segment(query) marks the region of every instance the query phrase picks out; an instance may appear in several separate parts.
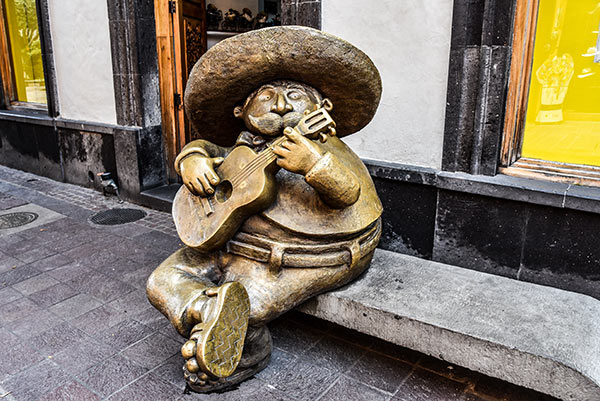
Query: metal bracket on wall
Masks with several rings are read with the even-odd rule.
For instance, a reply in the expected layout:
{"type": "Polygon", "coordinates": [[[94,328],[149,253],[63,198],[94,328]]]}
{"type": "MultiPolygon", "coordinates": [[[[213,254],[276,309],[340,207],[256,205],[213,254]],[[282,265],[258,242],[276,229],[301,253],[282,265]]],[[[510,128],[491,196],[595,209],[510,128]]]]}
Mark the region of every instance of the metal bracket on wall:
{"type": "Polygon", "coordinates": [[[168,2],[169,4],[169,13],[174,14],[176,13],[176,1],[169,0],[168,2]]]}

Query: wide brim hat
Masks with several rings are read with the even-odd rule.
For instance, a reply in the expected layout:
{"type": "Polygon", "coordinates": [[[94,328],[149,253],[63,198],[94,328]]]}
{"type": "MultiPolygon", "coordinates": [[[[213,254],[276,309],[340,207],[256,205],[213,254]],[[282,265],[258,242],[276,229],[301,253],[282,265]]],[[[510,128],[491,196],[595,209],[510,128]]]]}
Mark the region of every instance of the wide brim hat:
{"type": "Polygon", "coordinates": [[[334,104],[331,114],[337,125],[337,134],[341,137],[357,132],[371,121],[379,104],[382,88],[378,70],[366,54],[351,44],[333,35],[312,28],[296,26],[280,26],[256,30],[234,36],[218,43],[210,49],[200,58],[191,71],[185,92],[185,106],[186,114],[193,128],[193,137],[205,139],[222,146],[232,146],[241,131],[245,129],[243,121],[234,117],[233,112],[234,107],[242,104],[249,94],[262,85],[272,81],[285,79],[305,83],[315,88],[334,104]]]}

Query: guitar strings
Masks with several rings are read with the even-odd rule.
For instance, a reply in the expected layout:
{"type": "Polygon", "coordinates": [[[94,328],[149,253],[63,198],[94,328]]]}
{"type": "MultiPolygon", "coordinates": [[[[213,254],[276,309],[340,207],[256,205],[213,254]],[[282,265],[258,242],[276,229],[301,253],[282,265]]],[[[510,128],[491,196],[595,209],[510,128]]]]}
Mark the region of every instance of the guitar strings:
{"type": "Polygon", "coordinates": [[[283,142],[284,139],[278,138],[278,140],[274,141],[273,144],[266,149],[262,152],[251,162],[242,170],[231,179],[232,185],[237,185],[239,184],[253,173],[264,164],[266,165],[271,162],[274,155],[271,147],[279,142],[283,142]]]}
{"type": "Polygon", "coordinates": [[[260,165],[262,160],[265,159],[265,155],[261,154],[256,157],[247,165],[242,168],[231,180],[232,184],[241,182],[240,181],[248,172],[252,172],[260,165]]]}
{"type": "Polygon", "coordinates": [[[286,139],[283,139],[276,141],[270,146],[266,149],[241,171],[232,179],[232,185],[236,185],[240,183],[252,174],[259,168],[263,167],[267,165],[277,158],[273,153],[272,146],[282,142],[286,139]]]}
{"type": "Polygon", "coordinates": [[[267,148],[242,170],[232,178],[231,182],[234,187],[239,184],[252,174],[259,168],[263,166],[268,164],[274,160],[273,157],[274,155],[271,147],[267,148]]]}
{"type": "Polygon", "coordinates": [[[244,166],[243,170],[240,170],[238,174],[232,178],[231,183],[240,183],[244,179],[255,171],[259,167],[260,167],[263,161],[268,160],[271,155],[268,153],[273,151],[269,148],[268,148],[259,155],[251,162],[246,166],[244,166]]]}

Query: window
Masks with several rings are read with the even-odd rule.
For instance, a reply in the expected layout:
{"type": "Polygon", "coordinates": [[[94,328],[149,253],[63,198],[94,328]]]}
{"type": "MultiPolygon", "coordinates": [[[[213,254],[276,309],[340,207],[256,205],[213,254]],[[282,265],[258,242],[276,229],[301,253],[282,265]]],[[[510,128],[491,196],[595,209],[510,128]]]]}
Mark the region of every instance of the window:
{"type": "Polygon", "coordinates": [[[35,0],[0,0],[0,16],[2,20],[0,24],[0,48],[2,55],[0,66],[5,102],[8,107],[17,107],[21,106],[37,108],[45,108],[47,101],[38,19],[35,0]]]}
{"type": "Polygon", "coordinates": [[[537,0],[518,2],[505,128],[501,172],[512,175],[550,179],[579,184],[600,185],[600,2],[596,0],[537,0]]]}

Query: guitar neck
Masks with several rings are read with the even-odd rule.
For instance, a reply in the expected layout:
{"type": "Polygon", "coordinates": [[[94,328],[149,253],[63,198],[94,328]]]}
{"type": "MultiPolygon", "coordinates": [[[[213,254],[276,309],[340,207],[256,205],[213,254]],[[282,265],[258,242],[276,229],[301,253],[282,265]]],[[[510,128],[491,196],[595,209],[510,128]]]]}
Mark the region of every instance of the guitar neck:
{"type": "Polygon", "coordinates": [[[255,171],[266,167],[275,161],[277,157],[273,152],[273,147],[279,145],[285,141],[286,137],[282,135],[269,144],[266,149],[257,154],[251,162],[250,162],[240,171],[233,178],[232,176],[231,182],[234,187],[241,183],[243,181],[255,171]]]}
{"type": "Polygon", "coordinates": [[[281,136],[277,138],[267,145],[266,149],[265,149],[259,153],[254,160],[265,160],[261,165],[267,165],[271,162],[275,160],[277,156],[273,152],[273,148],[282,144],[286,139],[285,135],[281,135],[281,136]]]}

